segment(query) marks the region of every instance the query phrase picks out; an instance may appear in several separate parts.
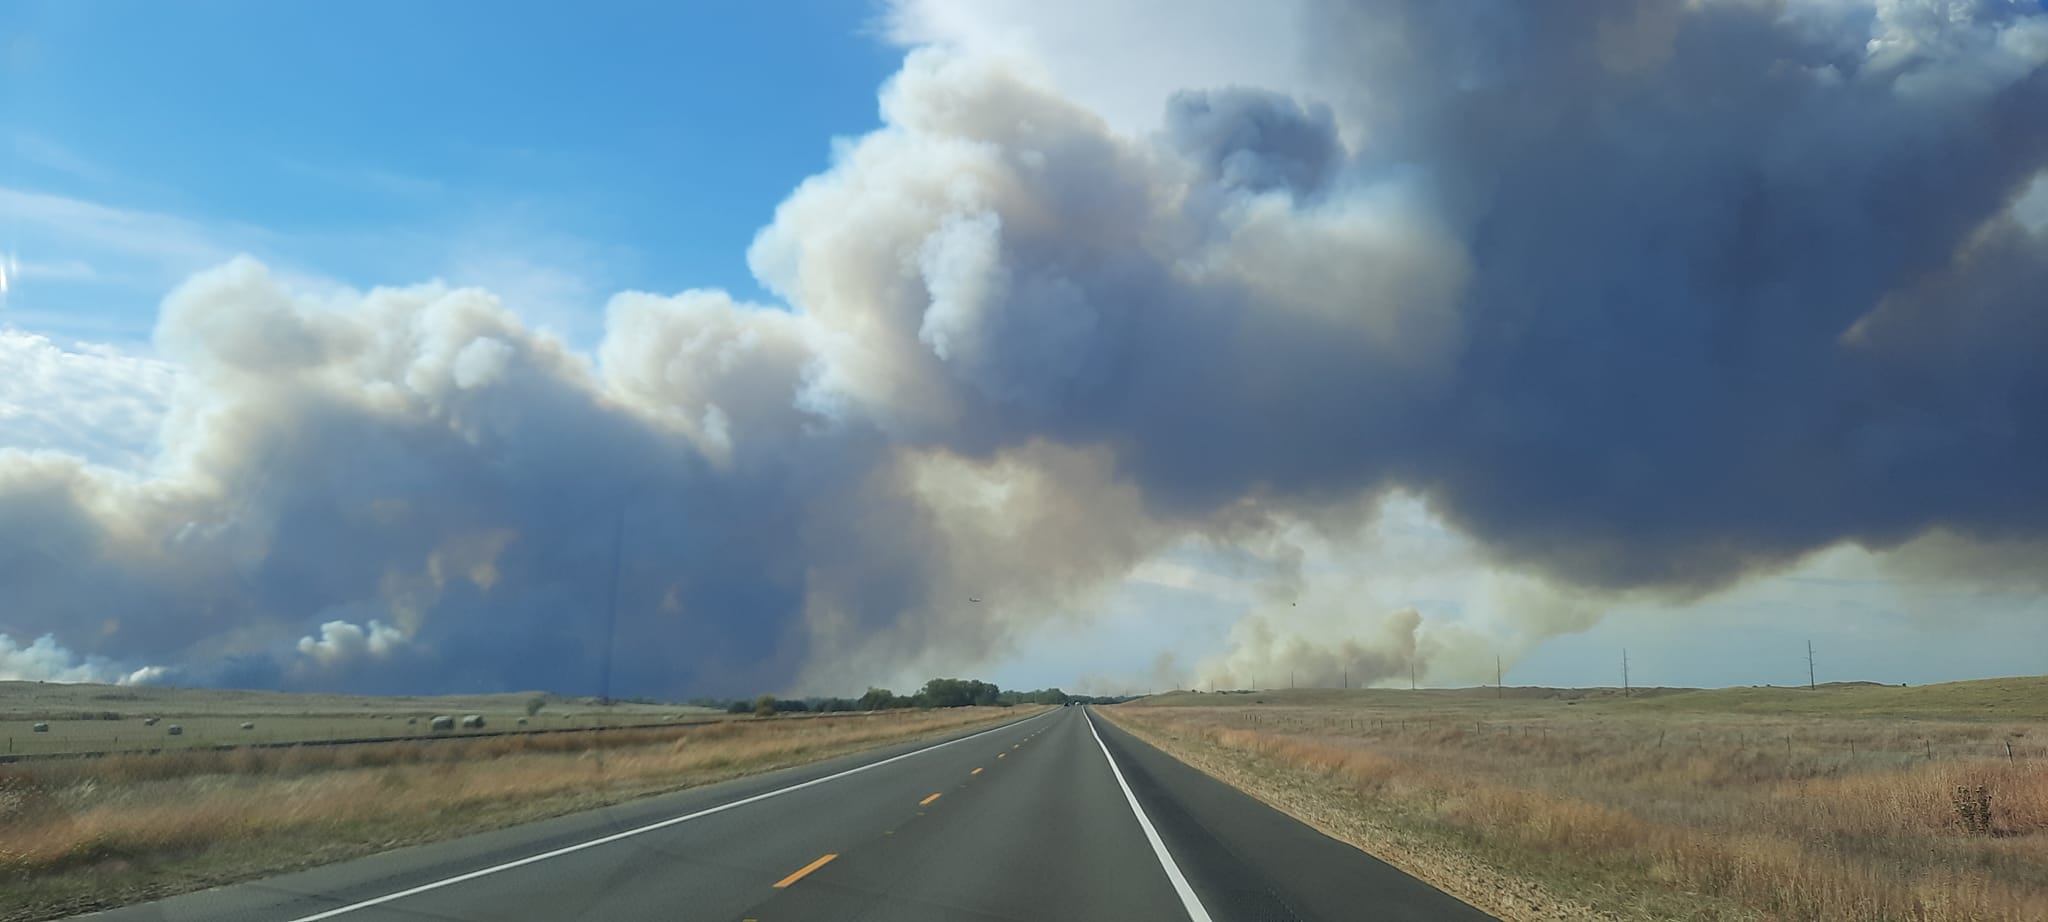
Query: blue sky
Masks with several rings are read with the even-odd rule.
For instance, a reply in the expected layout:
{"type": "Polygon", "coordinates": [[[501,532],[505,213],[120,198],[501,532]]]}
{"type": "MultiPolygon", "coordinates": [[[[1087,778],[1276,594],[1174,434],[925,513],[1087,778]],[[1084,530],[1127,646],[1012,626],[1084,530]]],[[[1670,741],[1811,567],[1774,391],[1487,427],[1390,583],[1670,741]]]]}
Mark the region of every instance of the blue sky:
{"type": "MultiPolygon", "coordinates": [[[[871,4],[817,1],[788,3],[610,4],[573,13],[553,4],[90,4],[27,1],[0,8],[7,67],[0,91],[5,130],[0,185],[182,220],[212,251],[251,251],[358,287],[439,277],[485,283],[539,277],[555,303],[539,305],[544,320],[586,341],[604,297],[617,290],[716,287],[759,298],[744,258],[749,240],[796,183],[828,165],[832,140],[877,126],[876,89],[902,58],[875,35],[871,4]]],[[[55,334],[142,339],[167,281],[198,266],[123,267],[123,255],[44,236],[19,214],[0,227],[0,247],[49,271],[12,306],[55,334]]]]}

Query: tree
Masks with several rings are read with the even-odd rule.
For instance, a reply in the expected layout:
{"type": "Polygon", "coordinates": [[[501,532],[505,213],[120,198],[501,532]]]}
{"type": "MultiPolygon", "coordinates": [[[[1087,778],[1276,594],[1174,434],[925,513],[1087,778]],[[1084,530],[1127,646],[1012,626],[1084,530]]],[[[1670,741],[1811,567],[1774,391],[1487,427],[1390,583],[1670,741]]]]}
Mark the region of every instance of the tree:
{"type": "Polygon", "coordinates": [[[536,696],[528,699],[525,703],[525,711],[529,718],[535,716],[544,708],[546,702],[544,697],[536,696]]]}
{"type": "Polygon", "coordinates": [[[924,688],[917,696],[917,706],[924,707],[992,706],[999,703],[1000,689],[994,684],[981,681],[947,678],[936,678],[927,682],[924,688]]]}
{"type": "Polygon", "coordinates": [[[874,711],[904,706],[901,700],[890,690],[871,686],[858,700],[858,709],[868,711],[874,711]]]}
{"type": "Polygon", "coordinates": [[[1057,687],[1031,691],[1006,691],[999,694],[1000,703],[1004,705],[1027,704],[1063,705],[1069,702],[1069,696],[1057,687]]]}
{"type": "Polygon", "coordinates": [[[754,707],[754,713],[756,717],[773,717],[776,713],[777,702],[773,695],[763,694],[756,699],[754,707]]]}

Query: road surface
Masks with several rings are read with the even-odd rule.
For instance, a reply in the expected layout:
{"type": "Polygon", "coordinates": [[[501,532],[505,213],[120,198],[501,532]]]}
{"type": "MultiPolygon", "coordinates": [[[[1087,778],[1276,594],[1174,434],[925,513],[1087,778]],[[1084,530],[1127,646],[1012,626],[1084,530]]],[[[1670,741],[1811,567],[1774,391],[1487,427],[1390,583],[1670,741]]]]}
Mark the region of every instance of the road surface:
{"type": "Polygon", "coordinates": [[[1489,917],[1178,762],[1077,706],[994,727],[658,797],[596,811],[82,917],[109,922],[418,922],[422,920],[690,920],[778,922],[972,920],[1422,920],[1460,922],[1489,917]]]}

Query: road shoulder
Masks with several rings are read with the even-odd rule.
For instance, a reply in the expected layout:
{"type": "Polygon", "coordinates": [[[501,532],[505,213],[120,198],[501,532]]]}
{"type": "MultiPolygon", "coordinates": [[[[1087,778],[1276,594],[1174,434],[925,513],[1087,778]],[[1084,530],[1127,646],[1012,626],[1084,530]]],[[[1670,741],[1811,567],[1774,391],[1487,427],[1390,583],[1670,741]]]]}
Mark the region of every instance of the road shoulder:
{"type": "Polygon", "coordinates": [[[1104,725],[1142,741],[1178,764],[1245,795],[1401,873],[1505,922],[1611,922],[1612,916],[1546,890],[1542,885],[1505,874],[1478,860],[1371,819],[1346,801],[1357,796],[1303,769],[1225,752],[1198,740],[1157,732],[1116,718],[1114,708],[1094,709],[1104,725]]]}
{"type": "Polygon", "coordinates": [[[1356,919],[1361,907],[1371,906],[1373,918],[1393,922],[1486,922],[1493,917],[1432,881],[1424,880],[1357,848],[1355,844],[1190,762],[1186,758],[1105,718],[1104,709],[1092,709],[1102,736],[1173,853],[1216,918],[1356,919]]]}

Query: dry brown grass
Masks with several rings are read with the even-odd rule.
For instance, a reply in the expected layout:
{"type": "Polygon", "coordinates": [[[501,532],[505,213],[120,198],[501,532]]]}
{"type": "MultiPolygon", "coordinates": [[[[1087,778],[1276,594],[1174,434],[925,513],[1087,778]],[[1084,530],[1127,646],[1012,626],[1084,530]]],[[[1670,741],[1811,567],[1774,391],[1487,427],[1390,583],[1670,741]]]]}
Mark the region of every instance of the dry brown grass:
{"type": "Polygon", "coordinates": [[[279,750],[186,751],[0,766],[0,919],[24,919],[147,897],[536,818],[814,760],[1020,714],[1027,710],[969,709],[932,712],[895,712],[824,719],[740,721],[646,730],[279,750]]]}
{"type": "MultiPolygon", "coordinates": [[[[1117,721],[1236,776],[1229,779],[1277,801],[1289,786],[1319,788],[1325,805],[1359,815],[1393,837],[1457,851],[1538,884],[1558,898],[1615,917],[1875,922],[1879,920],[2044,920],[2048,913],[2048,726],[2037,721],[1927,720],[1722,715],[1509,701],[1490,719],[1476,719],[1470,706],[1442,711],[1337,705],[1209,708],[1125,706],[1108,710],[1117,721]],[[1960,823],[1953,791],[1980,785],[1991,793],[1990,834],[1972,834],[1960,823]]],[[[1549,917],[1546,907],[1531,904],[1523,918],[1549,917]]],[[[1434,881],[1456,892],[1459,880],[1434,881]]]]}

